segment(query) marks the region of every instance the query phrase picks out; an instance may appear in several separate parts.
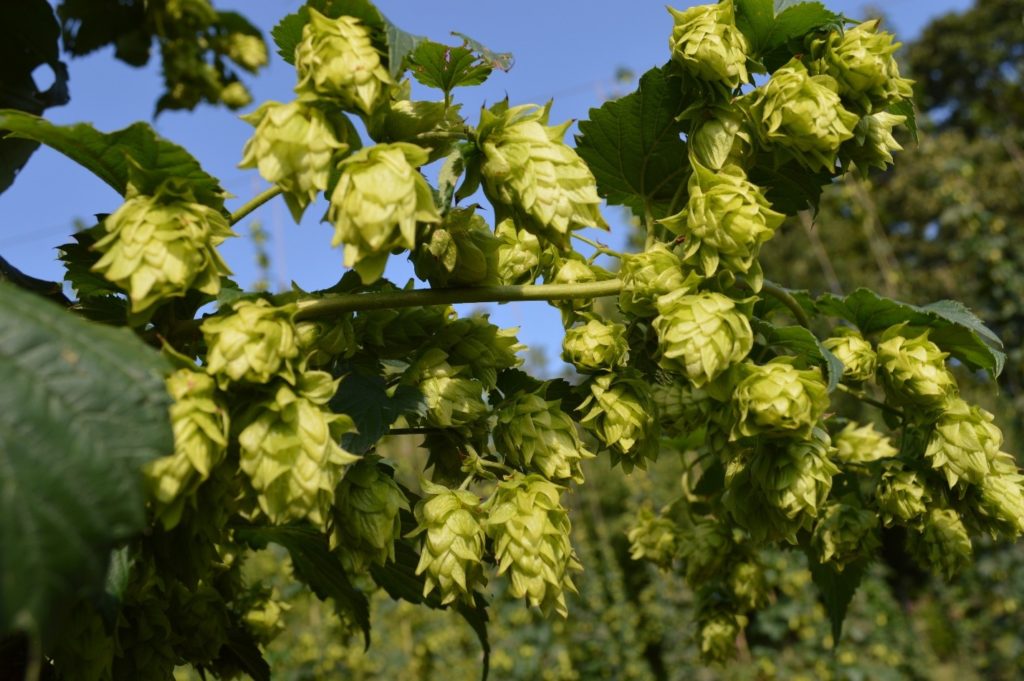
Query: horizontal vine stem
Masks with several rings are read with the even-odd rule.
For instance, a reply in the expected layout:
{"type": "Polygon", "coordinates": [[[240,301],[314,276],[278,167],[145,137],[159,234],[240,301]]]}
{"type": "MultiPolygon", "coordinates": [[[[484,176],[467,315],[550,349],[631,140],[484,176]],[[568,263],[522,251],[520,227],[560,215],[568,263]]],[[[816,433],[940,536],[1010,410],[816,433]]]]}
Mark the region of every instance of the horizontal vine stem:
{"type": "Polygon", "coordinates": [[[774,297],[784,304],[793,314],[797,322],[802,326],[806,328],[810,328],[810,320],[805,310],[795,298],[784,288],[767,280],[763,280],[762,289],[765,293],[774,297]]]}
{"type": "Polygon", "coordinates": [[[334,294],[315,300],[300,302],[296,320],[301,321],[329,317],[341,313],[355,311],[468,303],[589,299],[616,295],[622,290],[622,283],[618,278],[604,281],[570,284],[553,284],[442,289],[423,289],[374,293],[334,294]]]}
{"type": "Polygon", "coordinates": [[[231,214],[229,222],[232,225],[236,224],[265,203],[282,193],[283,190],[279,186],[274,186],[267,189],[251,199],[236,211],[231,214]]]}

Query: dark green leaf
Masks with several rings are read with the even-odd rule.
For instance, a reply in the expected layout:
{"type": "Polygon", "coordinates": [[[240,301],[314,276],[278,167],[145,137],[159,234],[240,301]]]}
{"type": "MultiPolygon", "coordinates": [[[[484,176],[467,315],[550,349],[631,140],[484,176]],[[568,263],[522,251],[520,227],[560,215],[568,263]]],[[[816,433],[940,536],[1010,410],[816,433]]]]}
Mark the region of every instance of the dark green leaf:
{"type": "MultiPolygon", "coordinates": [[[[61,22],[65,50],[76,56],[82,56],[110,44],[123,42],[127,36],[138,34],[145,36],[147,47],[151,37],[145,26],[146,18],[145,3],[140,0],[61,0],[56,10],[61,22]]],[[[129,62],[136,66],[140,65],[137,59],[129,62]]]]}
{"type": "Polygon", "coordinates": [[[812,550],[807,550],[808,566],[830,620],[833,639],[837,646],[841,638],[842,628],[848,607],[867,570],[868,562],[864,560],[846,565],[843,571],[837,571],[832,564],[820,564],[812,550]]]}
{"type": "Polygon", "coordinates": [[[364,454],[386,433],[397,418],[403,414],[416,413],[422,406],[423,398],[416,388],[404,384],[397,387],[392,395],[388,395],[386,383],[381,376],[357,370],[347,375],[342,381],[331,403],[331,410],[349,415],[355,423],[358,432],[344,436],[341,444],[349,451],[356,454],[364,454]]]}
{"type": "Polygon", "coordinates": [[[838,384],[844,369],[843,364],[826,348],[821,343],[811,331],[801,326],[778,326],[754,317],[751,324],[755,332],[761,334],[769,346],[781,349],[787,354],[795,355],[811,365],[820,365],[824,371],[829,392],[833,391],[838,384]]]}
{"type": "Polygon", "coordinates": [[[271,681],[271,670],[258,645],[249,631],[237,626],[228,629],[226,643],[221,649],[219,654],[221,659],[229,664],[226,666],[238,668],[251,677],[253,681],[271,681]]]}
{"type": "Polygon", "coordinates": [[[183,148],[157,135],[147,123],[136,123],[124,129],[107,134],[98,131],[89,124],[58,126],[36,116],[8,109],[0,111],[0,130],[10,131],[10,136],[40,142],[67,156],[92,172],[124,196],[131,183],[142,193],[151,193],[161,181],[172,178],[187,182],[198,201],[215,208],[222,208],[225,194],[217,179],[205,172],[195,158],[183,148]]]}
{"type": "Polygon", "coordinates": [[[112,548],[146,527],[141,467],[174,449],[168,414],[169,402],[162,376],[169,369],[162,356],[125,329],[114,329],[82,320],[55,305],[5,283],[0,283],[0,414],[0,469],[4,475],[0,494],[0,632],[22,627],[47,634],[56,612],[82,593],[98,593],[103,587],[112,548]]]}
{"type": "Polygon", "coordinates": [[[774,26],[775,10],[772,0],[735,0],[735,17],[736,25],[749,41],[753,54],[758,54],[768,42],[774,26]]]}
{"type": "Polygon", "coordinates": [[[685,181],[689,168],[686,143],[681,139],[682,128],[675,119],[685,106],[678,79],[669,75],[668,68],[655,68],[643,75],[637,91],[623,98],[607,102],[599,108],[590,110],[590,118],[579,123],[580,133],[577,137],[577,151],[595,175],[599,192],[609,203],[629,206],[634,212],[643,213],[645,206],[652,208],[657,217],[663,217],[676,192],[685,181]]]}
{"type": "Polygon", "coordinates": [[[821,2],[800,2],[798,3],[786,3],[786,7],[780,10],[777,3],[775,19],[763,49],[763,62],[768,71],[773,71],[787,62],[796,54],[804,50],[804,38],[810,33],[829,27],[840,27],[843,20],[842,16],[830,11],[821,2]]]}
{"type": "Polygon", "coordinates": [[[918,142],[918,129],[916,121],[916,111],[912,99],[903,99],[888,107],[888,112],[895,115],[901,115],[906,117],[904,124],[907,128],[914,142],[918,142]]]}
{"type": "Polygon", "coordinates": [[[308,20],[308,11],[304,7],[297,12],[287,15],[277,23],[271,31],[271,35],[278,48],[278,53],[286,63],[294,65],[295,50],[302,37],[302,31],[308,20]]]}
{"type": "Polygon", "coordinates": [[[449,94],[455,87],[478,85],[484,82],[491,73],[492,68],[481,56],[464,47],[451,47],[427,40],[420,43],[410,57],[412,75],[419,82],[427,86],[440,89],[449,94]]]}
{"type": "Polygon", "coordinates": [[[258,548],[263,548],[269,543],[278,544],[289,552],[296,577],[309,586],[321,600],[332,598],[338,611],[346,617],[352,617],[363,631],[366,648],[370,646],[370,629],[369,604],[366,596],[352,585],[340,561],[329,549],[326,536],[311,526],[299,525],[282,526],[252,526],[235,528],[236,538],[258,548]]]}
{"type": "Polygon", "coordinates": [[[491,649],[487,626],[489,619],[486,600],[480,593],[474,593],[474,606],[472,607],[460,602],[456,607],[457,612],[463,617],[476,634],[481,645],[483,654],[482,665],[482,681],[487,681],[489,674],[489,668],[491,649]]]}
{"type": "Polygon", "coordinates": [[[766,197],[774,209],[789,215],[794,215],[802,210],[810,209],[817,210],[823,189],[833,181],[830,173],[810,171],[796,162],[790,162],[780,166],[776,165],[770,156],[762,155],[755,166],[749,172],[750,181],[766,188],[766,197]]]}
{"type": "Polygon", "coordinates": [[[406,58],[412,54],[420,43],[424,41],[425,37],[408,33],[400,29],[381,15],[385,24],[388,47],[388,60],[390,76],[397,78],[406,70],[406,58]]]}

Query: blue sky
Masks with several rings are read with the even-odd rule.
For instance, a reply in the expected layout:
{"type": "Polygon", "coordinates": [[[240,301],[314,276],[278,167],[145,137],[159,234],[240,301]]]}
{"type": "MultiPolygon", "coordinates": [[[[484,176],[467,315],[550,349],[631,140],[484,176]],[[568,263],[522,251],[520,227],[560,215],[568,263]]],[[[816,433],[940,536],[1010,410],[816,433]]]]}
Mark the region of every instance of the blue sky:
{"type": "MultiPolygon", "coordinates": [[[[613,75],[622,67],[639,74],[667,60],[671,19],[661,0],[587,0],[520,0],[514,3],[489,0],[378,0],[380,10],[402,29],[451,44],[450,30],[466,33],[494,50],[514,53],[516,62],[510,73],[496,73],[481,87],[457,89],[455,97],[472,124],[481,105],[509,97],[513,104],[554,100],[551,122],[583,118],[618,88],[613,75]]],[[[114,191],[60,155],[45,148],[38,151],[10,189],[0,195],[0,254],[31,275],[56,280],[64,276],[53,249],[69,240],[74,218],[90,221],[92,214],[113,211],[121,201],[114,191]]],[[[115,130],[138,120],[149,120],[162,88],[157,59],[144,69],[134,69],[115,60],[109,48],[70,62],[72,103],[46,113],[55,123],[93,122],[100,130],[115,130]]],[[[251,127],[226,110],[204,107],[192,112],[167,112],[153,123],[158,133],[188,148],[235,198],[227,205],[236,207],[266,186],[255,172],[236,168],[251,127]]],[[[301,225],[294,225],[281,200],[275,200],[254,214],[271,234],[275,286],[294,281],[307,290],[329,286],[342,275],[341,251],[329,249],[331,227],[320,222],[326,203],[311,207],[301,225]]],[[[541,302],[497,306],[491,319],[502,326],[520,326],[520,340],[544,348],[557,373],[561,334],[558,312],[541,302]]],[[[904,40],[912,39],[933,16],[970,7],[970,0],[891,0],[884,4],[891,30],[904,40]]],[[[267,32],[283,16],[301,5],[297,0],[213,0],[216,8],[239,10],[267,32]]],[[[269,99],[290,100],[295,72],[274,53],[269,67],[250,82],[257,103],[269,99]]],[[[243,237],[227,241],[221,250],[243,288],[257,278],[254,249],[246,237],[248,220],[236,227],[243,237]]],[[[617,208],[606,211],[614,233],[600,237],[613,245],[621,243],[623,227],[617,208]]],[[[389,264],[388,276],[403,285],[412,271],[400,255],[389,264]]],[[[863,2],[842,0],[825,3],[832,9],[853,17],[862,15],[863,2]]],[[[698,3],[676,3],[678,8],[698,3]]],[[[434,98],[420,90],[417,96],[434,98]]]]}

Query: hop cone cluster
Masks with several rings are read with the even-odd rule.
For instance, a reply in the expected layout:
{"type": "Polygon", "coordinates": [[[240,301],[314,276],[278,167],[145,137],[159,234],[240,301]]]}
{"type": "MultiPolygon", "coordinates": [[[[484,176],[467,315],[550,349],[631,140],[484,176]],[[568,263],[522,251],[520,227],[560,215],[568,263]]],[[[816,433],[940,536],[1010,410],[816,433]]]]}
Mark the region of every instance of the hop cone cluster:
{"type": "Polygon", "coordinates": [[[437,589],[444,605],[460,599],[471,603],[475,587],[485,583],[482,566],[485,540],[485,534],[480,517],[480,501],[475,494],[464,490],[453,490],[426,481],[423,486],[424,496],[414,510],[418,526],[414,534],[424,536],[416,574],[425,574],[424,597],[437,589]]]}
{"type": "Polygon", "coordinates": [[[602,443],[611,450],[613,463],[621,462],[625,471],[630,472],[635,466],[646,470],[646,460],[657,458],[660,426],[656,407],[648,383],[629,375],[603,374],[594,377],[589,384],[590,393],[578,409],[585,415],[579,422],[592,431],[602,443]]]}
{"type": "Polygon", "coordinates": [[[657,243],[643,252],[626,254],[622,257],[619,275],[624,285],[618,301],[623,312],[643,317],[657,315],[656,300],[661,296],[677,291],[688,293],[693,291],[699,282],[699,278],[695,273],[684,274],[680,258],[663,243],[657,243]]]}
{"type": "Polygon", "coordinates": [[[843,378],[852,381],[858,382],[872,379],[875,375],[877,364],[877,358],[874,350],[870,342],[866,340],[856,331],[847,327],[841,327],[838,331],[839,335],[827,338],[821,343],[843,363],[843,378]]]}
{"type": "Polygon", "coordinates": [[[231,306],[231,314],[213,316],[203,322],[201,329],[208,348],[206,364],[207,372],[216,377],[222,388],[232,383],[245,382],[264,384],[279,374],[290,381],[295,380],[291,362],[300,353],[294,321],[295,306],[273,307],[266,299],[239,300],[231,306]]]}
{"type": "Polygon", "coordinates": [[[681,373],[697,388],[713,380],[733,365],[743,360],[753,347],[753,334],[748,320],[736,307],[735,301],[714,291],[690,294],[680,291],[658,298],[657,305],[659,314],[653,324],[659,339],[659,363],[664,369],[681,373]]]}
{"type": "Polygon", "coordinates": [[[350,467],[336,490],[332,517],[333,525],[331,544],[348,572],[357,573],[364,571],[372,564],[382,565],[395,557],[394,543],[401,535],[400,510],[409,510],[408,502],[397,483],[375,457],[367,457],[350,467]]]}
{"type": "Polygon", "coordinates": [[[669,43],[672,59],[681,66],[684,71],[698,79],[723,85],[731,90],[750,80],[746,66],[748,47],[747,37],[735,26],[733,0],[726,0],[717,4],[701,5],[683,11],[667,8],[675,20],[669,43]]]}
{"type": "Polygon", "coordinates": [[[565,361],[575,366],[578,371],[590,373],[615,369],[625,364],[629,350],[626,335],[626,328],[624,324],[603,322],[598,320],[591,320],[584,324],[567,329],[562,343],[563,351],[562,356],[565,361]]]}
{"type": "Polygon", "coordinates": [[[345,244],[344,265],[354,267],[365,283],[372,283],[381,276],[390,250],[398,248],[411,249],[415,247],[417,222],[434,223],[441,221],[429,185],[416,168],[428,161],[428,152],[416,145],[405,143],[391,143],[367,147],[349,156],[339,164],[340,178],[331,195],[328,219],[336,226],[332,245],[345,244]]]}
{"type": "Polygon", "coordinates": [[[485,504],[486,515],[485,530],[494,543],[494,550],[499,575],[508,572],[510,579],[509,593],[515,598],[526,598],[531,605],[540,608],[545,615],[555,612],[564,617],[568,615],[564,591],[576,591],[569,572],[582,569],[573,552],[570,541],[571,525],[567,511],[561,506],[559,499],[562,488],[536,474],[524,475],[515,472],[509,479],[499,482],[492,496],[485,504]]]}
{"type": "Polygon", "coordinates": [[[808,434],[830,404],[827,388],[818,369],[801,370],[794,367],[789,358],[779,357],[764,365],[745,364],[743,377],[737,384],[733,393],[732,402],[735,417],[733,437],[761,435],[802,436],[808,434]]]}
{"type": "Polygon", "coordinates": [[[889,400],[898,405],[912,409],[937,410],[950,398],[956,395],[957,388],[955,379],[945,366],[945,359],[949,354],[941,351],[937,345],[928,339],[928,331],[913,338],[893,334],[878,344],[877,353],[879,377],[889,400]]]}
{"type": "Polygon", "coordinates": [[[594,456],[583,446],[572,419],[560,409],[560,401],[549,401],[535,393],[523,393],[504,403],[497,409],[493,435],[495,447],[508,463],[538,472],[550,480],[573,480],[582,484],[583,474],[580,466],[581,460],[594,456]]]}
{"type": "Polygon", "coordinates": [[[191,288],[215,296],[220,290],[220,277],[231,273],[215,248],[227,238],[235,235],[223,214],[211,207],[195,202],[187,187],[175,180],[167,180],[154,196],[142,195],[130,196],[125,203],[103,221],[106,233],[93,247],[103,254],[92,268],[111,282],[127,292],[133,313],[143,313],[159,303],[175,297],[183,297],[191,288]]]}

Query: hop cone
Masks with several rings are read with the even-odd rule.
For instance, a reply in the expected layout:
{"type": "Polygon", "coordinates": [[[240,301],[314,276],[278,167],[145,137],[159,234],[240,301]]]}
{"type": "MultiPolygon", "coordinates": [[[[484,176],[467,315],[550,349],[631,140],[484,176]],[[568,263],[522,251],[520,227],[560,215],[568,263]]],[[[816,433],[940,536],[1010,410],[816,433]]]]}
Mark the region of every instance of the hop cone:
{"type": "Polygon", "coordinates": [[[893,163],[892,152],[902,150],[902,146],[897,142],[893,134],[893,129],[906,121],[906,116],[890,114],[885,111],[862,117],[854,129],[854,137],[843,144],[840,150],[840,157],[856,164],[862,175],[866,176],[869,168],[874,167],[884,170],[893,163]]]}
{"type": "Polygon", "coordinates": [[[839,571],[843,571],[846,566],[871,555],[880,544],[877,532],[878,517],[874,511],[862,507],[854,503],[832,503],[827,506],[814,528],[811,541],[821,563],[830,563],[839,571]]]}
{"type": "Polygon", "coordinates": [[[585,163],[562,139],[571,121],[559,126],[547,126],[549,107],[526,105],[509,108],[505,102],[481,112],[477,144],[484,154],[484,162],[481,169],[485,191],[493,203],[506,205],[529,220],[523,225],[565,246],[571,230],[592,226],[607,227],[598,210],[600,202],[594,177],[585,163]]]}
{"type": "Polygon", "coordinates": [[[655,515],[648,506],[640,508],[631,528],[628,532],[627,537],[630,543],[630,556],[632,560],[648,560],[663,569],[669,569],[676,554],[679,546],[679,538],[676,524],[670,519],[661,515],[655,515]]]}
{"type": "Polygon", "coordinates": [[[327,510],[334,500],[335,489],[347,466],[358,459],[342,449],[338,443],[344,433],[353,430],[353,422],[348,416],[329,412],[325,406],[335,392],[337,384],[326,372],[311,371],[301,376],[296,388],[280,383],[272,398],[253,406],[243,420],[246,424],[239,434],[240,456],[239,466],[257,492],[260,507],[273,523],[283,523],[307,518],[315,524],[325,523],[327,510]]]}
{"type": "Polygon", "coordinates": [[[372,283],[380,277],[390,251],[397,248],[414,249],[417,222],[436,223],[440,220],[430,187],[416,168],[428,161],[428,151],[409,143],[392,143],[364,148],[348,157],[339,164],[340,178],[331,196],[328,218],[336,227],[332,245],[346,244],[344,261],[345,267],[354,267],[366,284],[372,283]]]}
{"type": "Polygon", "coordinates": [[[894,523],[906,525],[927,513],[930,496],[919,473],[896,461],[886,463],[875,492],[875,501],[881,513],[883,522],[887,528],[894,523]]]}
{"type": "Polygon", "coordinates": [[[734,658],[736,654],[736,642],[746,625],[747,618],[734,611],[734,606],[723,601],[721,597],[710,599],[718,602],[707,603],[707,595],[702,595],[698,607],[698,623],[701,658],[706,663],[724,663],[734,658]]]}
{"type": "Polygon", "coordinates": [[[810,169],[833,172],[840,143],[853,137],[853,130],[859,118],[843,107],[838,94],[836,81],[828,76],[811,76],[801,62],[794,59],[785,66],[777,70],[766,84],[753,92],[750,110],[760,138],[766,147],[784,150],[810,169]]]}
{"type": "Polygon", "coordinates": [[[548,401],[536,393],[526,393],[517,396],[501,405],[497,411],[493,434],[495,448],[511,464],[539,472],[546,478],[552,480],[573,480],[582,484],[583,474],[580,466],[581,460],[594,456],[583,446],[572,419],[560,409],[560,401],[548,401]]]}
{"type": "Polygon", "coordinates": [[[447,353],[436,348],[430,348],[408,371],[409,381],[414,383],[424,398],[426,409],[426,420],[432,426],[442,428],[469,425],[485,417],[488,411],[487,407],[483,400],[483,383],[468,376],[467,367],[454,367],[447,362],[447,353]]]}
{"type": "Polygon", "coordinates": [[[857,332],[847,327],[839,327],[838,335],[826,339],[821,343],[843,363],[843,377],[848,380],[858,382],[872,379],[875,375],[877,364],[877,358],[870,342],[866,340],[857,332]]]}
{"type": "Polygon", "coordinates": [[[731,90],[750,80],[746,66],[748,47],[747,37],[735,26],[733,0],[726,0],[717,4],[701,5],[683,11],[667,8],[675,20],[669,43],[672,58],[687,73],[698,79],[721,84],[731,90]]]}
{"type": "Polygon", "coordinates": [[[932,508],[924,518],[923,527],[919,534],[910,534],[909,547],[920,562],[933,567],[949,578],[970,564],[973,554],[971,542],[966,527],[953,509],[932,508]]]}
{"type": "Polygon", "coordinates": [[[753,334],[748,320],[736,307],[734,301],[724,295],[712,292],[689,294],[680,291],[659,298],[657,304],[659,315],[652,323],[659,337],[659,364],[667,370],[679,372],[686,376],[695,387],[701,387],[716,378],[730,367],[744,359],[749,353],[753,344],[753,334]]]}
{"type": "Polygon", "coordinates": [[[179,522],[187,496],[201,481],[206,480],[212,470],[223,458],[227,449],[228,411],[217,398],[215,381],[207,375],[188,369],[180,369],[169,376],[166,381],[168,391],[174,400],[170,410],[170,415],[175,444],[174,453],[151,462],[144,470],[150,497],[156,505],[156,514],[166,529],[172,528],[179,522]]]}
{"type": "Polygon", "coordinates": [[[734,545],[730,528],[724,523],[712,517],[698,517],[692,525],[682,530],[679,537],[679,555],[685,564],[685,577],[691,588],[697,589],[713,580],[721,571],[734,545]]]}
{"type": "Polygon", "coordinates": [[[495,234],[499,238],[497,271],[503,285],[531,284],[535,281],[540,270],[541,260],[541,248],[539,238],[524,229],[518,229],[513,220],[507,218],[496,225],[495,234]]]}
{"type": "Polygon", "coordinates": [[[764,566],[757,560],[752,558],[734,564],[729,572],[728,583],[734,600],[740,607],[746,610],[754,610],[762,607],[768,603],[771,591],[766,578],[764,566]]]}
{"type": "Polygon", "coordinates": [[[517,328],[501,329],[491,323],[486,315],[475,315],[449,322],[440,329],[430,341],[431,345],[440,349],[448,354],[448,361],[456,365],[468,367],[469,373],[488,389],[495,388],[498,372],[520,365],[521,360],[516,354],[525,348],[516,337],[517,328]]]}
{"type": "Polygon", "coordinates": [[[629,350],[626,337],[626,326],[620,323],[607,323],[597,320],[591,320],[586,323],[566,330],[563,340],[563,351],[562,356],[565,361],[575,366],[578,371],[588,373],[617,369],[625,364],[629,350]]]}
{"type": "Polygon", "coordinates": [[[997,455],[1002,445],[1003,437],[999,428],[994,425],[992,414],[978,407],[969,405],[957,397],[946,404],[945,409],[939,417],[925,452],[933,468],[941,470],[951,488],[961,479],[971,483],[980,484],[988,475],[990,467],[989,460],[997,455]]]}
{"type": "MultiPolygon", "coordinates": [[[[433,336],[443,329],[449,322],[453,314],[450,308],[442,306],[373,310],[358,313],[353,324],[358,344],[367,352],[382,359],[405,359],[423,348],[433,336]]],[[[385,286],[383,290],[398,291],[396,287],[385,286]]]]}
{"type": "Polygon", "coordinates": [[[624,284],[619,299],[620,308],[625,312],[638,316],[653,316],[657,314],[656,300],[663,295],[678,291],[685,293],[692,293],[699,283],[699,277],[694,273],[684,274],[681,259],[663,243],[656,243],[644,252],[627,254],[622,257],[619,275],[624,284]]]}
{"type": "Polygon", "coordinates": [[[936,410],[957,393],[956,381],[945,365],[945,359],[949,354],[941,351],[937,345],[928,339],[928,331],[911,339],[900,335],[892,335],[878,344],[877,350],[879,377],[889,399],[899,405],[914,409],[936,410]]]}
{"type": "Polygon", "coordinates": [[[746,364],[744,368],[743,377],[735,387],[732,404],[735,418],[732,437],[762,435],[805,437],[810,432],[830,404],[827,388],[818,369],[801,370],[794,367],[786,357],[779,357],[764,365],[746,364]]]}
{"type": "Polygon", "coordinates": [[[491,231],[484,220],[472,210],[453,209],[445,218],[442,224],[432,232],[429,241],[420,244],[413,258],[417,276],[428,281],[435,287],[455,287],[492,286],[500,283],[499,273],[498,252],[501,241],[491,231]]]}
{"type": "MultiPolygon", "coordinates": [[[[553,279],[554,284],[573,284],[594,282],[611,278],[611,274],[602,268],[587,263],[574,251],[569,258],[557,258],[557,270],[553,279]]],[[[574,323],[578,317],[578,313],[590,312],[593,307],[593,302],[590,298],[573,300],[551,301],[551,304],[561,310],[563,325],[567,327],[574,323]]]]}
{"type": "MultiPolygon", "coordinates": [[[[721,501],[737,525],[747,531],[752,539],[757,542],[778,541],[783,539],[795,544],[797,540],[797,533],[810,525],[810,521],[798,504],[803,501],[800,497],[784,498],[778,493],[766,491],[755,477],[751,464],[739,456],[735,456],[726,462],[725,479],[725,489],[721,501]]],[[[812,505],[815,510],[831,489],[830,477],[826,486],[824,478],[817,481],[822,487],[816,487],[812,505]]],[[[789,461],[780,465],[796,468],[789,461]]],[[[761,466],[767,467],[770,462],[764,461],[761,466]]],[[[811,475],[809,482],[816,482],[811,475]]]]}
{"type": "Polygon", "coordinates": [[[851,110],[864,114],[880,111],[899,101],[913,98],[912,80],[900,77],[898,65],[893,55],[901,44],[893,42],[893,35],[885,32],[877,32],[878,19],[864,22],[853,28],[842,32],[831,32],[825,40],[824,49],[812,43],[812,52],[822,51],[822,60],[811,65],[816,71],[826,73],[836,80],[838,92],[851,110]]]}
{"type": "Polygon", "coordinates": [[[333,522],[331,544],[349,573],[363,572],[372,564],[383,565],[386,561],[395,559],[394,543],[401,535],[400,510],[409,510],[408,502],[398,485],[376,458],[366,458],[351,466],[337,488],[332,516],[333,522]]]}
{"type": "Polygon", "coordinates": [[[836,458],[840,461],[847,464],[862,464],[895,457],[899,452],[891,443],[887,436],[877,431],[871,423],[860,426],[854,422],[849,422],[836,437],[834,442],[835,446],[836,458]]]}
{"type": "Polygon", "coordinates": [[[657,407],[662,427],[674,433],[687,434],[697,430],[706,422],[712,405],[706,390],[679,383],[672,383],[666,385],[656,384],[651,386],[652,397],[657,407]]]}
{"type": "Polygon", "coordinates": [[[797,521],[804,526],[822,510],[832,486],[832,477],[839,473],[839,468],[829,460],[831,445],[830,438],[824,429],[816,426],[810,433],[807,439],[780,443],[776,446],[758,453],[750,464],[751,479],[762,491],[768,503],[781,511],[788,519],[797,521]]]}
{"type": "Polygon", "coordinates": [[[713,170],[718,170],[729,164],[744,167],[744,162],[750,153],[753,141],[741,108],[734,106],[719,106],[702,109],[702,118],[699,124],[689,138],[689,149],[697,164],[713,170]]]}
{"type": "Polygon", "coordinates": [[[218,657],[222,646],[226,644],[230,625],[228,606],[219,592],[209,584],[201,583],[193,588],[186,588],[181,582],[175,582],[169,590],[170,605],[169,614],[177,630],[183,634],[175,647],[189,663],[197,666],[208,665],[218,657]]]}
{"type": "Polygon", "coordinates": [[[480,500],[473,493],[463,490],[453,490],[426,481],[423,486],[425,494],[414,510],[418,526],[413,535],[424,535],[416,575],[425,573],[424,598],[436,589],[440,593],[442,605],[461,600],[471,603],[475,587],[485,583],[482,566],[485,538],[484,530],[480,520],[480,500]]]}
{"type": "Polygon", "coordinates": [[[588,385],[590,393],[578,409],[585,414],[579,422],[592,431],[603,444],[611,450],[613,463],[621,462],[625,471],[630,472],[634,466],[646,470],[646,459],[656,459],[658,453],[660,430],[657,408],[651,396],[650,386],[645,382],[627,375],[604,374],[593,377],[588,385]]]}
{"type": "Polygon", "coordinates": [[[248,71],[254,73],[268,64],[268,52],[266,43],[260,36],[239,32],[226,35],[223,42],[224,53],[233,61],[248,71]]]}
{"type": "Polygon", "coordinates": [[[300,356],[307,366],[318,367],[325,366],[337,357],[351,357],[358,348],[351,314],[330,320],[306,321],[294,325],[300,356]]]}
{"type": "Polygon", "coordinates": [[[721,171],[715,172],[694,163],[694,171],[688,183],[689,195],[687,206],[681,212],[660,221],[671,231],[687,239],[683,257],[694,263],[704,277],[710,278],[723,266],[733,272],[747,273],[754,269],[754,277],[759,276],[757,258],[760,246],[771,238],[784,219],[782,214],[772,210],[760,188],[747,180],[744,172],[736,166],[725,166],[721,171]]]}
{"type": "Polygon", "coordinates": [[[127,292],[133,313],[143,313],[155,305],[174,297],[183,297],[191,288],[215,296],[220,290],[220,277],[231,273],[215,248],[228,237],[235,236],[226,219],[219,211],[194,201],[190,190],[176,180],[167,180],[158,190],[155,196],[138,195],[129,197],[123,205],[102,222],[107,233],[93,245],[102,255],[92,268],[108,280],[127,292]]]}
{"type": "Polygon", "coordinates": [[[317,194],[327,188],[334,156],[348,150],[343,129],[330,113],[311,103],[297,101],[286,104],[270,101],[263,104],[253,112],[241,117],[255,127],[254,133],[245,146],[239,168],[257,168],[264,179],[275,184],[284,191],[285,198],[295,220],[299,221],[306,206],[314,200],[317,194]]]}
{"type": "Polygon", "coordinates": [[[203,322],[201,329],[208,348],[206,369],[209,374],[215,377],[222,388],[234,382],[267,383],[278,374],[289,381],[294,381],[294,372],[290,362],[300,354],[294,320],[295,306],[274,307],[264,299],[239,301],[233,304],[230,314],[213,316],[203,322]]]}
{"type": "Polygon", "coordinates": [[[367,114],[372,113],[391,80],[381,61],[381,54],[372,43],[369,29],[354,17],[346,16],[332,19],[309,7],[309,21],[303,29],[302,38],[295,50],[295,65],[299,79],[296,90],[302,94],[339,100],[344,108],[355,109],[367,114]]]}
{"type": "Polygon", "coordinates": [[[1024,533],[1024,476],[1014,473],[992,473],[985,477],[980,486],[981,496],[980,512],[1006,528],[1005,534],[1013,539],[1024,533]]]}
{"type": "Polygon", "coordinates": [[[546,616],[553,611],[566,618],[568,612],[563,591],[577,592],[569,572],[582,569],[573,552],[570,541],[571,525],[567,511],[560,505],[559,496],[563,488],[535,474],[527,475],[515,473],[509,479],[499,482],[493,494],[484,507],[488,515],[484,525],[487,535],[493,540],[499,575],[508,572],[510,577],[509,593],[515,598],[526,598],[530,604],[541,609],[546,616]]]}

